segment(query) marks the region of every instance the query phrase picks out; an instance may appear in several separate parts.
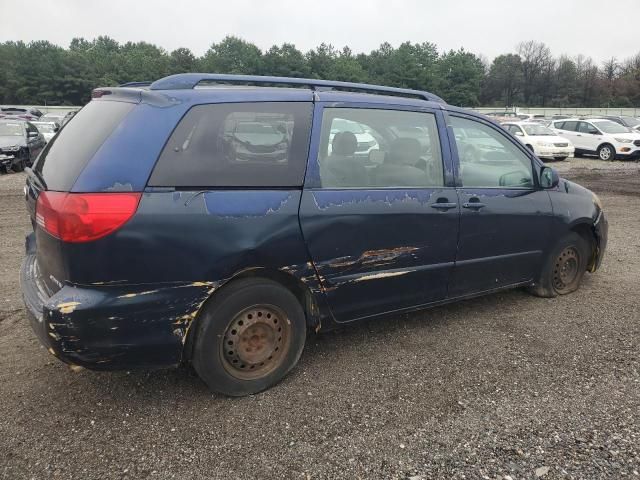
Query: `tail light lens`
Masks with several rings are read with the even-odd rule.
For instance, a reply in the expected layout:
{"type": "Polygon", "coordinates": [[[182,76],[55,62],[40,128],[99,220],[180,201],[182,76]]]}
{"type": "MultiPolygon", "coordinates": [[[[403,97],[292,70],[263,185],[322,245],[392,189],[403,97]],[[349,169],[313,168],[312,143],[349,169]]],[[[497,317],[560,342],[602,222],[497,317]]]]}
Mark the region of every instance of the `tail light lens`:
{"type": "Polygon", "coordinates": [[[89,193],[85,194],[47,191],[39,194],[36,206],[36,221],[39,226],[53,236],[67,242],[89,242],[103,237],[115,231],[128,221],[135,214],[142,193],[89,193]]]}

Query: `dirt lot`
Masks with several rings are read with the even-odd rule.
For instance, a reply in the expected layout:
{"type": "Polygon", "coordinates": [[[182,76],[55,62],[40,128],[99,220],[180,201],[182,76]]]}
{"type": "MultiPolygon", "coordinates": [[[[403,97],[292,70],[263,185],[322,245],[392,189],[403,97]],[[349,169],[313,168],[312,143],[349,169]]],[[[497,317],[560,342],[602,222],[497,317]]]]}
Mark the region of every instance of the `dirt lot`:
{"type": "Polygon", "coordinates": [[[638,291],[640,284],[640,165],[617,162],[609,165],[592,159],[573,159],[556,166],[562,173],[599,193],[610,221],[610,244],[602,271],[588,277],[578,293],[553,300],[535,298],[517,290],[408,316],[349,327],[341,331],[310,337],[299,367],[276,388],[254,397],[231,399],[211,395],[200,381],[185,370],[107,373],[73,372],[40,347],[26,322],[17,281],[28,223],[22,200],[23,175],[0,176],[0,477],[13,479],[173,478],[468,478],[511,479],[534,478],[640,478],[640,309],[638,291]]]}

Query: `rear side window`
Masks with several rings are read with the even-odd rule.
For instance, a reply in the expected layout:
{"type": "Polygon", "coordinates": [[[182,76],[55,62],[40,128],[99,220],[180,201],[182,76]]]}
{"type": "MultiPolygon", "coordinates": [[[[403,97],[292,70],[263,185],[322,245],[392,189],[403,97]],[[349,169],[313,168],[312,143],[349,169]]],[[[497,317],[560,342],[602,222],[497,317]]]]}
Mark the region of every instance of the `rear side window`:
{"type": "Polygon", "coordinates": [[[305,102],[262,102],[201,105],[192,108],[176,127],[162,152],[149,182],[149,186],[200,187],[298,187],[302,185],[307,160],[312,110],[312,104],[305,102]]]}
{"type": "Polygon", "coordinates": [[[565,122],[562,128],[563,130],[570,131],[577,131],[577,127],[578,123],[577,121],[568,121],[566,122],[565,122]]]}
{"type": "Polygon", "coordinates": [[[34,168],[41,173],[49,190],[60,191],[69,191],[85,166],[126,115],[134,108],[135,104],[123,102],[109,101],[92,101],[79,111],[72,122],[68,123],[47,145],[40,156],[34,168]]]}

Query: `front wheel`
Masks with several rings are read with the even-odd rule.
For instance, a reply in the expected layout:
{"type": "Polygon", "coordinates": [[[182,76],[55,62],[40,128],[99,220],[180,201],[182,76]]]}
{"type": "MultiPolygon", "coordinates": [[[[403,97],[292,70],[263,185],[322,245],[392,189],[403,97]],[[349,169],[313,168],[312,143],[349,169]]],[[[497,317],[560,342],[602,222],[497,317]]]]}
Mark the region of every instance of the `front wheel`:
{"type": "Polygon", "coordinates": [[[559,161],[563,161],[568,157],[564,156],[557,156],[559,157],[554,157],[554,160],[559,161]]]}
{"type": "Polygon", "coordinates": [[[606,161],[610,161],[614,159],[615,155],[615,150],[613,146],[608,144],[604,144],[599,147],[597,153],[600,160],[606,161]]]}
{"type": "Polygon", "coordinates": [[[581,236],[576,233],[570,233],[559,241],[546,259],[539,278],[530,289],[532,294],[542,297],[554,297],[571,293],[578,290],[587,267],[590,252],[589,243],[581,236]]]}
{"type": "Polygon", "coordinates": [[[220,292],[220,298],[213,299],[204,309],[198,322],[193,355],[193,365],[196,371],[212,391],[231,396],[241,396],[257,393],[271,387],[283,378],[298,362],[306,341],[306,322],[304,312],[297,298],[288,290],[277,283],[266,279],[246,279],[235,282],[220,292]]]}

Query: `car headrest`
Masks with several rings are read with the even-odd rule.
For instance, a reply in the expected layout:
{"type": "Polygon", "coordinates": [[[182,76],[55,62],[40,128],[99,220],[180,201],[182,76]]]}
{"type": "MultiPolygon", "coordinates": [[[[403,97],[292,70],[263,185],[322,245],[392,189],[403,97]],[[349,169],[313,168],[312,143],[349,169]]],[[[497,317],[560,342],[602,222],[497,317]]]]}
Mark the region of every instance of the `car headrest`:
{"type": "Polygon", "coordinates": [[[358,142],[356,136],[351,132],[338,132],[334,137],[332,143],[332,154],[343,155],[351,155],[355,154],[357,147],[358,142]]]}
{"type": "Polygon", "coordinates": [[[421,152],[421,146],[419,141],[413,138],[401,137],[403,138],[398,138],[393,141],[390,146],[388,158],[388,162],[390,163],[402,165],[414,165],[419,161],[421,152]]]}

